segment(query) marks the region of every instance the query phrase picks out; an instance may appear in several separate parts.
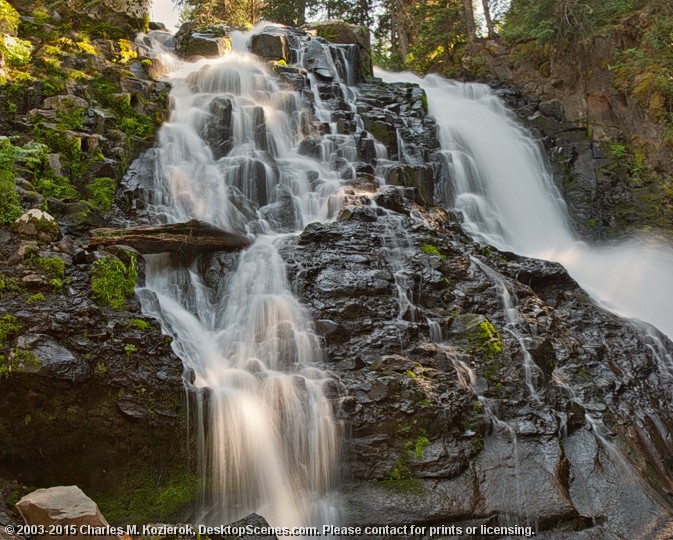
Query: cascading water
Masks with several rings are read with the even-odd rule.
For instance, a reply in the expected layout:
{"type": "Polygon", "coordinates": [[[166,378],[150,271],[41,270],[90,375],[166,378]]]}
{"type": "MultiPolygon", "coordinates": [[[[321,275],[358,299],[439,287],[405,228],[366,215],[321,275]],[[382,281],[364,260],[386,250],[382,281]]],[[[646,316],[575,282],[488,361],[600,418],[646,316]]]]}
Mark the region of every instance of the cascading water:
{"type": "Polygon", "coordinates": [[[380,71],[378,75],[388,82],[414,81],[421,85],[427,93],[430,114],[434,115],[439,126],[444,164],[448,171],[439,190],[445,204],[452,205],[463,213],[465,229],[476,238],[501,249],[532,257],[561,262],[582,287],[607,308],[625,317],[639,318],[652,324],[673,338],[673,320],[670,307],[673,303],[673,248],[655,239],[638,239],[607,246],[588,246],[576,238],[570,228],[564,203],[554,185],[539,147],[514,119],[497,96],[485,85],[459,83],[432,76],[421,79],[410,73],[388,73],[380,71]]]}
{"type": "MultiPolygon", "coordinates": [[[[323,143],[322,161],[306,157],[296,152],[311,113],[302,106],[298,93],[280,88],[264,64],[245,51],[235,51],[219,59],[185,63],[172,59],[172,117],[159,133],[159,161],[153,184],[144,194],[154,218],[168,223],[199,219],[228,230],[247,234],[254,240],[252,246],[242,253],[216,285],[205,283],[202,259],[187,263],[166,255],[147,257],[146,287],[140,291],[145,313],[158,318],[174,340],[174,348],[193,374],[192,393],[196,395],[201,475],[205,478],[202,520],[225,524],[253,512],[260,512],[273,526],[292,526],[337,522],[337,517],[325,501],[339,462],[339,428],[323,388],[333,380],[321,367],[322,351],[307,313],[292,294],[278,247],[285,234],[300,230],[309,222],[327,220],[338,207],[339,176],[334,167],[335,155],[349,155],[348,141],[335,135],[323,143]]],[[[245,47],[246,37],[236,32],[232,40],[236,47],[245,47]]]]}

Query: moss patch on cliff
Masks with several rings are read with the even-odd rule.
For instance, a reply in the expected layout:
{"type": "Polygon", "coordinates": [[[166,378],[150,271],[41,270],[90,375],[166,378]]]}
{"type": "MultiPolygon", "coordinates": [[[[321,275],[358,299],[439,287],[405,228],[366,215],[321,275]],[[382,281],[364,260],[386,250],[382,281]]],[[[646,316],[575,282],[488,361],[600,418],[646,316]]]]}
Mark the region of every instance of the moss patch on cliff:
{"type": "Polygon", "coordinates": [[[176,464],[175,468],[168,477],[151,470],[138,473],[128,474],[118,495],[114,496],[103,494],[97,495],[96,500],[101,511],[111,523],[129,523],[141,525],[151,522],[166,522],[197,501],[200,492],[201,482],[197,476],[183,465],[176,464]]]}
{"type": "Polygon", "coordinates": [[[127,299],[133,296],[138,275],[137,268],[137,261],[135,256],[131,255],[130,262],[127,267],[121,260],[114,257],[108,257],[95,262],[91,274],[91,286],[94,300],[100,305],[105,306],[110,306],[115,309],[122,309],[126,304],[127,299]]]}

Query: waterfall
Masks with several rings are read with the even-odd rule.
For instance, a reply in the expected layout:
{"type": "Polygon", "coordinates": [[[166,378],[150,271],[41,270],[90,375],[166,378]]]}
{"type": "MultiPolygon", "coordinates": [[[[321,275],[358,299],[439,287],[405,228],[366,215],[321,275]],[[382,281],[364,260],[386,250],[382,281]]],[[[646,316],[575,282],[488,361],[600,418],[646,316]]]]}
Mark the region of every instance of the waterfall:
{"type": "Polygon", "coordinates": [[[462,211],[465,229],[479,241],[523,255],[562,263],[574,279],[604,307],[622,316],[647,321],[673,339],[673,247],[655,238],[642,238],[598,246],[590,246],[578,239],[571,230],[565,205],[553,182],[540,147],[517,122],[501,101],[487,86],[473,83],[463,84],[432,75],[422,79],[410,73],[378,72],[385,82],[415,81],[427,92],[429,111],[437,120],[445,173],[438,190],[444,204],[462,211]]]}
{"type": "MultiPolygon", "coordinates": [[[[338,207],[339,177],[333,166],[335,155],[347,155],[353,138],[323,140],[322,160],[300,155],[296,149],[314,119],[302,104],[299,93],[282,88],[267,66],[243,50],[237,50],[220,58],[187,63],[171,58],[171,117],[158,134],[158,162],[153,184],[143,193],[154,220],[170,223],[198,219],[251,237],[253,245],[238,256],[223,254],[188,261],[172,255],[147,256],[146,286],[139,291],[145,313],[160,320],[166,333],[174,337],[173,347],[188,369],[191,400],[196,401],[199,468],[204,481],[201,521],[224,524],[258,511],[274,526],[292,527],[335,523],[338,519],[327,500],[338,469],[340,430],[325,388],[334,388],[334,379],[324,368],[321,348],[308,313],[292,294],[278,246],[311,221],[328,221],[338,207]],[[214,279],[207,269],[215,260],[221,266],[214,279]]],[[[236,32],[232,39],[237,49],[245,49],[246,36],[236,32]]]]}

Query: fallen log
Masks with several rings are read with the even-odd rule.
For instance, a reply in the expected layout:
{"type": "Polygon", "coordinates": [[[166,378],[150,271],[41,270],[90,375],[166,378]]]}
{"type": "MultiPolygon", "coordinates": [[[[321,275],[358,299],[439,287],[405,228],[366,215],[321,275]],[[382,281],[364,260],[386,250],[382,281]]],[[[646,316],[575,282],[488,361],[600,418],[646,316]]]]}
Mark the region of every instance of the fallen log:
{"type": "Polygon", "coordinates": [[[90,247],[117,245],[126,245],[132,247],[142,254],[149,254],[171,252],[187,255],[195,255],[199,253],[217,251],[238,251],[250,246],[250,240],[244,236],[222,230],[211,224],[196,220],[191,220],[187,222],[153,226],[140,226],[123,229],[107,228],[93,229],[91,233],[90,247]]]}

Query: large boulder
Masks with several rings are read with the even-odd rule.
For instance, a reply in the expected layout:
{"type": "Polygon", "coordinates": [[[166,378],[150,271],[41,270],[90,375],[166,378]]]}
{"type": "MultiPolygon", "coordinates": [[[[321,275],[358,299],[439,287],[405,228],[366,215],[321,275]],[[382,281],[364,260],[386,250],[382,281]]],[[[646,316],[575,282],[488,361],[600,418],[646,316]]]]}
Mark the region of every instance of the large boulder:
{"type": "Polygon", "coordinates": [[[252,53],[266,60],[275,61],[283,61],[289,64],[291,57],[287,37],[284,33],[274,32],[272,28],[268,30],[252,36],[250,48],[252,53]]]}
{"type": "Polygon", "coordinates": [[[93,3],[82,0],[67,0],[65,4],[66,11],[60,15],[74,15],[79,18],[85,17],[99,21],[105,21],[106,27],[120,27],[131,35],[135,32],[147,30],[151,3],[150,0],[103,0],[93,3]]]}
{"type": "Polygon", "coordinates": [[[232,115],[233,107],[231,99],[223,97],[215,97],[210,105],[209,110],[212,115],[212,120],[207,124],[206,139],[213,153],[213,157],[216,159],[226,156],[232,148],[233,128],[232,115]]]}
{"type": "Polygon", "coordinates": [[[183,58],[204,57],[208,58],[220,56],[231,50],[231,40],[228,34],[229,28],[223,25],[215,25],[211,27],[196,29],[192,23],[184,23],[175,35],[175,48],[177,55],[183,58]]]}
{"type": "Polygon", "coordinates": [[[27,334],[20,337],[17,342],[19,349],[27,351],[29,356],[22,369],[26,370],[37,369],[41,375],[55,379],[68,381],[74,383],[82,382],[90,378],[91,374],[88,364],[83,359],[79,358],[69,350],[49,336],[38,334],[27,334]]]}
{"type": "Polygon", "coordinates": [[[373,67],[372,63],[370,35],[369,31],[366,27],[362,26],[351,25],[339,20],[328,20],[312,24],[310,28],[314,29],[317,35],[331,42],[341,44],[352,44],[357,46],[360,57],[360,62],[363,75],[368,76],[373,75],[373,67]]]}
{"type": "Polygon", "coordinates": [[[33,208],[29,210],[21,216],[15,222],[15,229],[18,234],[23,237],[37,239],[46,242],[52,242],[57,240],[59,235],[59,226],[51,215],[41,210],[33,208]]]}
{"type": "Polygon", "coordinates": [[[77,486],[59,486],[46,489],[39,489],[25,496],[15,505],[27,525],[41,525],[47,527],[55,524],[62,527],[75,526],[76,534],[49,535],[53,538],[61,538],[99,540],[109,540],[110,537],[103,534],[83,534],[88,526],[94,528],[105,528],[110,526],[97,507],[96,503],[92,500],[77,486]]]}
{"type": "Polygon", "coordinates": [[[310,72],[319,76],[321,80],[327,81],[331,81],[336,75],[332,69],[333,63],[327,58],[324,46],[316,41],[309,41],[306,46],[303,56],[303,67],[310,72]]]}

